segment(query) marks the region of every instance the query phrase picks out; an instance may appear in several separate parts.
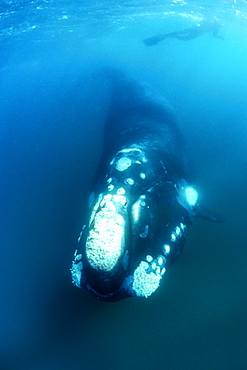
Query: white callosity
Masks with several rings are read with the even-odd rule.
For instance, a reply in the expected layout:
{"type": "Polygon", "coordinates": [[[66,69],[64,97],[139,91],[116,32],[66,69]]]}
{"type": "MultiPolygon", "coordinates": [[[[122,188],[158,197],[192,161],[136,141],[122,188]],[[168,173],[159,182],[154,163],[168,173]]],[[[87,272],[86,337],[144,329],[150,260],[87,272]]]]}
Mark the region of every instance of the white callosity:
{"type": "Polygon", "coordinates": [[[148,297],[156,291],[159,286],[162,277],[166,270],[164,266],[165,266],[166,259],[162,256],[158,256],[157,260],[152,257],[151,255],[147,255],[145,261],[141,261],[137,268],[135,270],[133,275],[133,279],[132,288],[137,296],[142,297],[148,297]]]}
{"type": "Polygon", "coordinates": [[[114,189],[114,185],[110,184],[108,187],[108,191],[113,191],[114,189]]]}
{"type": "Polygon", "coordinates": [[[125,196],[121,195],[113,195],[113,197],[112,198],[115,203],[124,207],[128,206],[127,205],[127,200],[125,196]]]}
{"type": "Polygon", "coordinates": [[[171,234],[171,242],[177,242],[183,235],[185,228],[186,230],[186,225],[185,225],[182,223],[180,223],[178,227],[177,225],[174,230],[171,234]]]}
{"type": "Polygon", "coordinates": [[[171,249],[169,244],[164,244],[163,249],[165,254],[169,254],[171,249]]]}
{"type": "MultiPolygon", "coordinates": [[[[83,225],[82,229],[78,238],[78,243],[80,243],[84,230],[86,226],[87,225],[83,225]]],[[[75,254],[75,256],[76,256],[76,255],[75,254]]]]}
{"type": "Polygon", "coordinates": [[[156,272],[148,272],[149,266],[148,262],[142,261],[141,262],[134,272],[133,278],[133,282],[132,287],[135,292],[137,296],[144,297],[148,297],[153,293],[154,293],[159,286],[160,280],[162,276],[159,274],[154,273],[156,272]]]}
{"type": "Polygon", "coordinates": [[[123,157],[119,159],[116,164],[116,169],[119,171],[123,171],[127,169],[127,168],[131,166],[132,162],[130,158],[126,157],[123,157]]]}
{"type": "Polygon", "coordinates": [[[181,231],[180,227],[176,226],[175,230],[175,234],[178,236],[180,236],[181,232],[181,231]]]}
{"type": "Polygon", "coordinates": [[[131,178],[127,178],[125,181],[126,184],[130,185],[134,185],[134,180],[131,178]]]}
{"type": "Polygon", "coordinates": [[[104,197],[101,203],[101,208],[95,215],[93,226],[89,233],[86,243],[86,255],[89,263],[94,269],[98,269],[104,271],[110,271],[114,268],[122,254],[122,240],[124,233],[124,225],[125,223],[123,217],[117,213],[117,208],[113,201],[118,201],[122,206],[125,201],[126,203],[126,198],[122,196],[109,197],[109,195],[104,197]]]}
{"type": "Polygon", "coordinates": [[[153,258],[151,255],[147,255],[146,258],[147,262],[152,262],[153,258]]]}
{"type": "Polygon", "coordinates": [[[171,241],[174,241],[172,242],[176,241],[176,236],[173,232],[171,235],[171,241]]]}
{"type": "Polygon", "coordinates": [[[82,272],[83,265],[81,261],[82,257],[82,255],[81,254],[77,254],[77,251],[75,251],[75,255],[74,253],[75,258],[73,262],[72,263],[71,273],[72,277],[72,281],[75,286],[80,287],[81,276],[82,272]]]}
{"type": "MultiPolygon", "coordinates": [[[[117,153],[118,156],[122,154],[121,158],[117,159],[116,163],[114,158],[111,162],[112,165],[115,162],[115,169],[121,172],[124,171],[130,167],[133,163],[139,163],[139,164],[148,162],[142,150],[136,147],[132,147],[130,148],[123,149],[117,153]]],[[[141,173],[140,176],[143,180],[146,177],[144,173],[141,173]]]]}
{"type": "Polygon", "coordinates": [[[125,194],[125,189],[122,187],[120,187],[117,191],[117,195],[121,195],[125,194]]]}

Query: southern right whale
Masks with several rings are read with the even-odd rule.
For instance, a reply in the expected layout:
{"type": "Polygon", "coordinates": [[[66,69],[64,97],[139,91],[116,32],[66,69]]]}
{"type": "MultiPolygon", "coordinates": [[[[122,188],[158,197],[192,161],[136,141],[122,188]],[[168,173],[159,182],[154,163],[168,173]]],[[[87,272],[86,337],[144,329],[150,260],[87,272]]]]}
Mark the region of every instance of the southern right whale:
{"type": "Polygon", "coordinates": [[[90,206],[86,221],[79,238],[79,246],[75,253],[71,269],[73,282],[78,287],[84,287],[97,299],[107,301],[115,301],[133,296],[140,297],[148,297],[156,291],[167,268],[171,266],[181,252],[188,232],[195,217],[201,216],[214,221],[221,221],[217,216],[199,206],[197,188],[193,168],[187,156],[184,139],[176,123],[175,115],[165,101],[154,95],[137,83],[116,72],[104,72],[111,85],[111,95],[110,104],[105,122],[104,146],[99,166],[89,200],[90,206]]]}

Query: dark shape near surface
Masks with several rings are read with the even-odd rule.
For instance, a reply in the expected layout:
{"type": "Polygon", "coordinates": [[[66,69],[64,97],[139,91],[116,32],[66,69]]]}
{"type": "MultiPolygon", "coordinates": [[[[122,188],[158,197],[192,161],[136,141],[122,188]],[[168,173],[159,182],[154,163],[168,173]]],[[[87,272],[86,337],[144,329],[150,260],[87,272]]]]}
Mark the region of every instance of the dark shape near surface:
{"type": "Polygon", "coordinates": [[[181,31],[177,31],[165,34],[162,34],[151,37],[143,40],[144,44],[147,46],[152,46],[158,44],[159,42],[164,40],[168,38],[174,38],[179,40],[186,41],[193,39],[202,35],[203,34],[207,33],[212,32],[214,37],[218,38],[222,40],[224,39],[220,36],[218,34],[219,29],[221,25],[218,21],[214,21],[204,20],[194,26],[185,29],[181,31]]]}
{"type": "MultiPolygon", "coordinates": [[[[163,100],[147,92],[137,84],[114,72],[106,74],[111,82],[111,100],[105,125],[104,149],[90,198],[89,216],[78,239],[79,243],[71,269],[73,282],[76,286],[86,288],[95,298],[106,301],[115,301],[133,296],[140,297],[148,297],[156,291],[160,284],[167,268],[171,266],[181,252],[193,220],[199,212],[198,197],[192,167],[187,158],[184,140],[177,127],[173,113],[163,100]]],[[[202,216],[217,222],[216,216],[204,211],[202,216]]]]}

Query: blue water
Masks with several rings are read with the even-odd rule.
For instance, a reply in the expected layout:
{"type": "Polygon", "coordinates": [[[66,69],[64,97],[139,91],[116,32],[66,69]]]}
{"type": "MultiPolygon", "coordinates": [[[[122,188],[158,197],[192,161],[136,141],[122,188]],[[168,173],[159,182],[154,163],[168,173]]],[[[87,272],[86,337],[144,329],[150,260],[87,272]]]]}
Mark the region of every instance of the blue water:
{"type": "Polygon", "coordinates": [[[247,200],[246,182],[247,102],[247,1],[153,1],[149,0],[121,1],[35,1],[1,1],[0,6],[0,208],[0,257],[1,300],[0,305],[0,368],[5,370],[138,369],[197,370],[235,370],[247,368],[247,300],[246,296],[247,280],[246,218],[247,200]],[[174,266],[167,272],[161,288],[149,299],[131,299],[109,304],[97,301],[86,292],[73,287],[69,270],[87,206],[88,192],[100,158],[105,110],[108,103],[108,86],[93,77],[94,70],[104,66],[113,66],[121,69],[129,76],[150,85],[169,100],[176,113],[179,125],[186,139],[189,154],[195,165],[202,204],[225,216],[224,224],[215,224],[201,220],[195,221],[182,254],[174,266]],[[188,28],[204,18],[218,20],[222,25],[219,32],[223,40],[214,38],[210,32],[186,42],[170,38],[152,47],[146,47],[141,40],[155,35],[188,28]]]}

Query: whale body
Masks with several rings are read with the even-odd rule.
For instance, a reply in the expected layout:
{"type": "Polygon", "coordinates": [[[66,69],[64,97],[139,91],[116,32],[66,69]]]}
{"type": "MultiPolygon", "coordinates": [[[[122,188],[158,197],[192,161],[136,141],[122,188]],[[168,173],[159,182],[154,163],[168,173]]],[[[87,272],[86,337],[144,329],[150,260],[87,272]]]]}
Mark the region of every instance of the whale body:
{"type": "MultiPolygon", "coordinates": [[[[78,241],[79,245],[75,253],[71,270],[74,286],[86,288],[97,299],[107,301],[115,301],[129,297],[149,297],[157,290],[167,269],[172,265],[183,249],[187,234],[195,217],[199,215],[198,192],[195,181],[193,168],[186,153],[185,142],[177,126],[175,115],[165,101],[140,85],[115,72],[106,74],[111,83],[111,98],[104,130],[104,146],[98,170],[89,200],[89,210],[87,223],[83,227],[78,241]]],[[[216,221],[215,216],[204,211],[204,217],[216,221]]]]}

